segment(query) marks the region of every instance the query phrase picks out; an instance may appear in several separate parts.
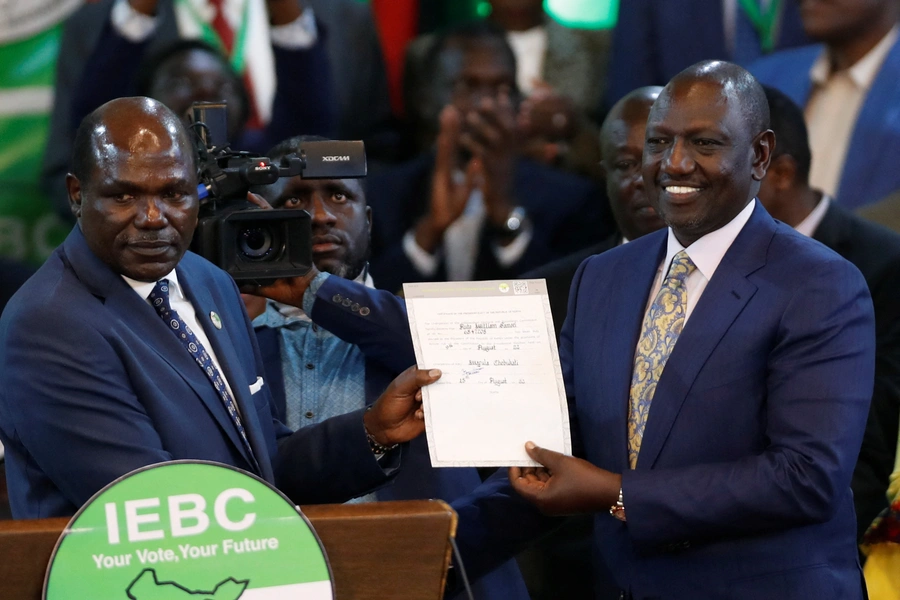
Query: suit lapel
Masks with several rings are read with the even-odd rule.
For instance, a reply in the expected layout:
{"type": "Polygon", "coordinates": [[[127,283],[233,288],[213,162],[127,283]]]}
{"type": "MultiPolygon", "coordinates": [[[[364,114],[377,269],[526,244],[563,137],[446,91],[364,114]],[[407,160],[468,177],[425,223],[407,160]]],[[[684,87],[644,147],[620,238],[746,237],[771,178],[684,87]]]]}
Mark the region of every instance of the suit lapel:
{"type": "Polygon", "coordinates": [[[665,366],[652,402],[636,468],[648,469],[653,467],[679,412],[699,373],[723,337],[754,294],[758,288],[746,278],[765,264],[766,250],[774,233],[774,222],[758,203],[751,218],[726,253],[694,309],[665,366]]]}
{"type": "MultiPolygon", "coordinates": [[[[209,380],[184,347],[163,323],[154,309],[134,292],[123,279],[96,257],[87,245],[80,228],[76,226],[64,243],[65,258],[81,282],[96,296],[102,298],[110,313],[123,322],[134,335],[153,350],[162,360],[174,369],[204,404],[232,444],[248,459],[235,427],[209,380]]],[[[224,359],[220,351],[221,344],[214,344],[214,349],[221,363],[224,359]]],[[[186,282],[191,276],[188,272],[179,280],[186,282]]],[[[195,304],[199,318],[202,306],[195,304]]],[[[229,377],[230,384],[234,387],[236,383],[229,377]]],[[[179,277],[183,270],[179,267],[179,277]]],[[[204,329],[209,332],[204,322],[204,329]]]]}
{"type": "MultiPolygon", "coordinates": [[[[248,440],[264,476],[269,462],[268,454],[254,403],[250,395],[250,384],[247,380],[243,366],[234,348],[234,343],[244,343],[238,338],[237,342],[231,338],[231,328],[245,328],[245,324],[229,318],[235,311],[217,305],[207,287],[197,282],[204,280],[191,273],[191,268],[182,262],[177,268],[180,283],[194,307],[197,319],[207,336],[218,360],[221,371],[231,387],[232,395],[237,405],[248,440]],[[220,317],[221,329],[214,326],[210,316],[214,312],[220,317]]],[[[212,394],[207,404],[228,437],[236,447],[249,465],[254,464],[247,452],[236,428],[218,395],[212,394]]]]}

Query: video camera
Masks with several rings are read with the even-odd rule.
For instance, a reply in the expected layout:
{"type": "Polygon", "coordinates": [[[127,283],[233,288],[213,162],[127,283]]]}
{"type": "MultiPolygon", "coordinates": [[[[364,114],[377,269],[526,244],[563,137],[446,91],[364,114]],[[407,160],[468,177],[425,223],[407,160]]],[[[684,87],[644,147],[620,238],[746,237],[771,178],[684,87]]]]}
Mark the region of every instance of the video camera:
{"type": "Polygon", "coordinates": [[[238,283],[253,283],[264,285],[280,278],[300,276],[308,272],[312,265],[310,214],[303,210],[293,209],[263,210],[246,200],[252,186],[273,184],[281,177],[300,176],[311,179],[336,179],[365,177],[367,171],[364,145],[362,141],[312,141],[302,143],[299,154],[290,154],[275,162],[267,157],[255,156],[248,152],[230,150],[227,140],[226,107],[224,103],[197,102],[192,105],[192,127],[197,139],[200,208],[199,221],[192,240],[191,249],[229,273],[238,283]]]}

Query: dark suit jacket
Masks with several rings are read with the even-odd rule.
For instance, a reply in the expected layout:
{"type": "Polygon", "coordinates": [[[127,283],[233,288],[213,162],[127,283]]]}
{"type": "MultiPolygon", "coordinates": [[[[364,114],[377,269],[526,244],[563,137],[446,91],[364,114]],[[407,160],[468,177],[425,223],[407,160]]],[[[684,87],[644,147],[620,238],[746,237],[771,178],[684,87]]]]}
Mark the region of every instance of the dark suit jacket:
{"type": "MultiPolygon", "coordinates": [[[[612,233],[614,224],[605,196],[601,190],[587,180],[560,172],[522,158],[516,162],[513,193],[515,201],[526,210],[533,225],[534,235],[522,258],[508,269],[499,266],[487,235],[481,236],[474,278],[479,280],[517,277],[526,271],[590,245],[612,233]]],[[[427,154],[367,179],[367,200],[377,218],[373,219],[371,272],[379,287],[396,293],[403,283],[427,280],[415,268],[402,249],[402,238],[426,211],[428,206],[434,155],[427,154]]],[[[442,265],[433,281],[447,279],[442,265]]]]}
{"type": "MultiPolygon", "coordinates": [[[[853,503],[849,483],[864,431],[874,372],[874,316],[866,285],[858,270],[833,252],[776,222],[759,205],[726,253],[683,330],[657,385],[636,469],[628,470],[626,421],[635,350],[651,286],[666,249],[665,229],[588,259],[575,276],[560,351],[578,453],[597,466],[621,475],[627,522],[623,524],[603,510],[595,516],[595,544],[619,584],[636,598],[862,599],[862,576],[857,560],[853,503]]],[[[512,498],[509,485],[499,477],[477,493],[454,504],[460,516],[458,540],[464,553],[498,556],[541,526],[537,511],[512,498]]],[[[469,571],[485,566],[469,556],[469,571]]]]}
{"type": "MultiPolygon", "coordinates": [[[[634,89],[649,85],[664,85],[680,71],[701,60],[735,60],[727,49],[723,25],[723,4],[721,0],[620,0],[618,20],[614,31],[610,61],[607,106],[611,107],[616,101],[634,89]]],[[[788,48],[808,43],[802,24],[796,2],[788,1],[784,5],[781,27],[776,49],[788,48]]],[[[739,17],[746,20],[741,9],[739,17]]]]}
{"type": "MultiPolygon", "coordinates": [[[[900,105],[897,101],[900,96],[900,39],[889,50],[865,98],[854,123],[835,199],[844,206],[854,208],[876,202],[900,188],[900,171],[896,167],[894,158],[900,153],[900,105]]],[[[802,108],[807,104],[812,88],[809,72],[814,62],[825,49],[821,44],[780,52],[769,56],[751,65],[749,69],[760,82],[774,87],[782,91],[802,108]]]]}
{"type": "Polygon", "coordinates": [[[862,446],[851,484],[853,491],[860,539],[879,512],[888,506],[886,492],[895,461],[900,420],[900,302],[896,299],[900,287],[900,235],[860,218],[839,205],[832,203],[812,237],[831,248],[860,269],[868,285],[874,305],[876,329],[876,361],[874,391],[862,446]]]}
{"type": "MultiPolygon", "coordinates": [[[[115,479],[141,466],[176,459],[204,459],[254,471],[234,426],[213,386],[151,306],[91,252],[77,227],[11,301],[0,320],[0,438],[5,446],[11,507],[16,519],[71,515],[96,492],[115,479]]],[[[360,410],[293,433],[273,417],[270,392],[265,384],[252,393],[264,372],[256,341],[234,282],[228,275],[189,251],[176,268],[177,273],[228,379],[252,448],[262,471],[257,474],[280,488],[297,504],[341,501],[365,493],[384,483],[387,477],[368,447],[360,410]],[[210,314],[219,314],[223,328],[213,327],[210,314]]]]}
{"type": "Polygon", "coordinates": [[[522,275],[522,279],[545,279],[555,328],[558,340],[565,320],[571,286],[574,276],[582,262],[592,255],[599,254],[617,246],[622,236],[617,233],[612,235],[602,242],[545,265],[522,275]]]}
{"type": "Polygon", "coordinates": [[[24,264],[0,257],[0,314],[8,302],[14,294],[34,272],[33,268],[24,264]]]}
{"type": "MultiPolygon", "coordinates": [[[[396,375],[416,363],[403,300],[387,292],[372,289],[332,275],[318,290],[311,317],[316,324],[333,333],[349,344],[359,345],[366,357],[366,404],[374,402],[396,375]],[[369,314],[362,315],[343,304],[345,299],[369,309],[369,314]]],[[[420,436],[411,442],[403,458],[403,466],[391,483],[378,491],[378,500],[407,500],[436,498],[450,502],[471,491],[482,483],[475,468],[432,468],[425,436],[420,436]]],[[[510,559],[472,587],[476,598],[528,599],[528,594],[515,561],[510,559]]],[[[285,399],[280,347],[276,330],[268,327],[257,327],[256,332],[270,388],[280,420],[285,421],[285,399]]]]}

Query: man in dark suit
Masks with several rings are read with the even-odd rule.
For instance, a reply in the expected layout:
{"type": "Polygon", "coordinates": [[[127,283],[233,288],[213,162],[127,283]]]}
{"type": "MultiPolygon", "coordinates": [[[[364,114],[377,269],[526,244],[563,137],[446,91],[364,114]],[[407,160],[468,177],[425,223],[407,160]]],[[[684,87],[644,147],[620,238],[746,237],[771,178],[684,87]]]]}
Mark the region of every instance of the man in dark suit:
{"type": "MultiPolygon", "coordinates": [[[[294,430],[370,406],[395,376],[416,363],[403,301],[387,292],[375,289],[367,264],[372,216],[361,179],[305,179],[298,176],[269,185],[259,192],[274,207],[309,211],[311,218],[314,267],[308,275],[295,283],[310,283],[303,293],[303,308],[269,300],[250,314],[262,310],[253,323],[278,418],[294,430]]],[[[476,488],[482,482],[475,468],[432,469],[426,441],[422,436],[412,441],[403,459],[403,468],[390,483],[362,500],[404,500],[437,498],[450,502],[476,488]]],[[[529,599],[516,563],[512,559],[474,585],[475,598],[529,599]]],[[[268,153],[273,160],[299,151],[305,136],[284,141],[268,153]]]]}
{"type": "Polygon", "coordinates": [[[0,314],[14,294],[34,272],[33,268],[22,263],[6,258],[0,257],[0,294],[0,314]]]}
{"type": "Polygon", "coordinates": [[[811,158],[803,112],[786,94],[764,85],[770,108],[771,126],[778,139],[770,167],[760,189],[759,200],[771,215],[829,247],[859,268],[865,278],[873,300],[876,325],[876,362],[874,390],[865,435],[851,484],[854,494],[859,540],[880,511],[887,507],[887,491],[890,476],[894,469],[900,419],[900,307],[895,296],[900,288],[900,236],[853,214],[816,189],[811,188],[808,181],[811,158]]]}
{"type": "Polygon", "coordinates": [[[198,218],[197,178],[192,145],[179,119],[167,108],[148,98],[123,98],[106,103],[86,119],[76,136],[74,168],[66,183],[79,225],[11,301],[0,320],[0,438],[6,447],[10,500],[15,518],[33,518],[70,515],[103,486],[138,467],[174,459],[206,459],[246,469],[276,485],[295,502],[316,503],[347,500],[382,485],[399,465],[402,444],[423,431],[421,414],[417,415],[416,388],[435,379],[437,374],[408,369],[367,412],[363,409],[292,433],[273,416],[261,358],[235,284],[227,274],[187,250],[198,218]]]}
{"type": "Polygon", "coordinates": [[[548,514],[595,513],[595,547],[628,598],[862,599],[864,588],[855,545],[855,522],[850,480],[865,428],[874,370],[874,314],[865,281],[854,266],[830,250],[771,218],[754,198],[767,169],[776,138],[768,127],[768,108],[762,88],[744,69],[730,63],[704,62],[685,70],[668,84],[649,112],[643,158],[645,193],[669,227],[588,259],[576,273],[559,353],[571,409],[577,459],[526,444],[529,454],[546,468],[510,468],[507,482],[498,477],[473,495],[453,504],[460,516],[458,543],[470,570],[478,571],[542,526],[536,507],[548,514]],[[510,486],[525,499],[516,502],[510,486]]]}
{"type": "Polygon", "coordinates": [[[437,150],[368,179],[368,201],[378,216],[373,223],[372,272],[379,286],[395,292],[407,281],[491,279],[512,277],[605,238],[614,228],[601,194],[590,182],[517,157],[515,110],[517,99],[515,60],[502,29],[488,22],[463,24],[439,37],[426,60],[427,72],[433,74],[436,101],[441,107],[437,150]]]}
{"type": "Polygon", "coordinates": [[[638,86],[662,85],[681,70],[700,60],[728,60],[745,65],[764,54],[778,49],[789,48],[808,43],[801,21],[798,3],[794,1],[736,0],[622,0],[619,5],[618,19],[613,35],[609,72],[607,107],[638,86]],[[751,17],[744,4],[754,4],[758,8],[751,17]]]}
{"type": "Polygon", "coordinates": [[[605,119],[600,132],[600,144],[603,158],[600,163],[606,184],[606,192],[618,231],[599,243],[523,275],[522,278],[545,278],[554,322],[558,339],[565,317],[572,280],[581,263],[588,257],[662,228],[665,224],[647,200],[641,175],[641,164],[646,122],[650,109],[662,87],[645,87],[633,91],[617,102],[605,119]]]}

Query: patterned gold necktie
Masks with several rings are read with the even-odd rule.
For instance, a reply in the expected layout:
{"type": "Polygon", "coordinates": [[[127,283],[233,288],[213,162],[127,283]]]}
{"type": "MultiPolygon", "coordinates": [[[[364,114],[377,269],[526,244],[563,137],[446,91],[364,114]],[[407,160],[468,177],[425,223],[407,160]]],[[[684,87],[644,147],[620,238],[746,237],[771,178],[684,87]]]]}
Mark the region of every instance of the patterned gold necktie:
{"type": "Polygon", "coordinates": [[[667,275],[644,319],[635,357],[630,393],[628,425],[628,451],[630,468],[635,468],[651,404],[657,385],[666,363],[683,328],[687,303],[685,280],[697,268],[683,249],[675,255],[667,275]]]}

